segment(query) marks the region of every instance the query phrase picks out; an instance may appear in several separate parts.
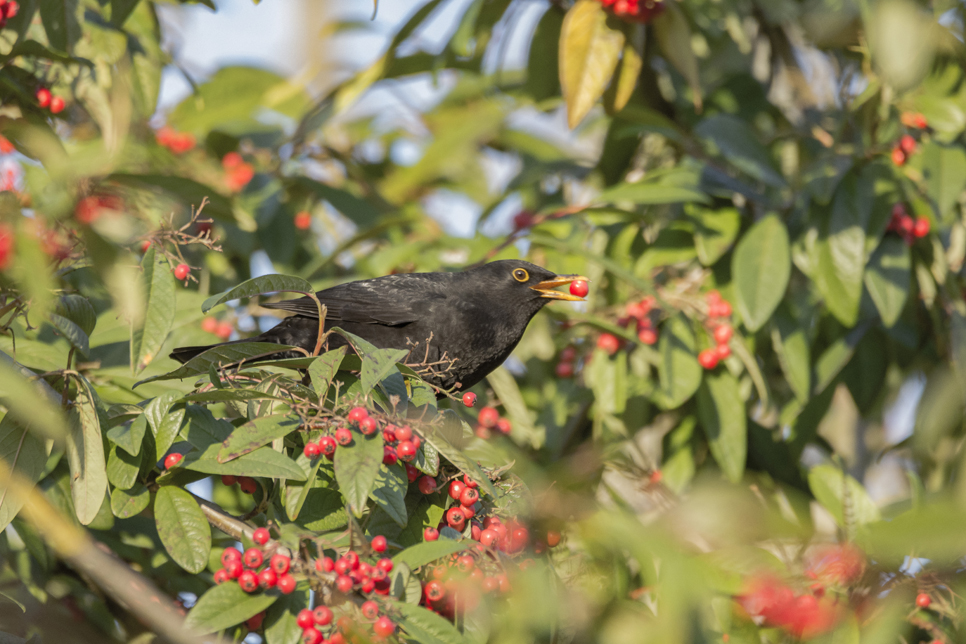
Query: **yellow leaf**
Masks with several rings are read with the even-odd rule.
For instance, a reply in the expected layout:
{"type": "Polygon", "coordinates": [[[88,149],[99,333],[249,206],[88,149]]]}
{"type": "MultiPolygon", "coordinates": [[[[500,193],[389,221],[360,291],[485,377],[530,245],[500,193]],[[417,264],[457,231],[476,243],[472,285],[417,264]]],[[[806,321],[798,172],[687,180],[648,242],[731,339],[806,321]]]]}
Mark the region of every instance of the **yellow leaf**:
{"type": "Polygon", "coordinates": [[[693,99],[696,109],[700,110],[702,102],[700,79],[697,61],[691,46],[691,31],[686,18],[679,8],[672,3],[665,3],[668,9],[655,19],[653,23],[659,46],[663,55],[684,77],[694,94],[693,99]]]}
{"type": "Polygon", "coordinates": [[[626,23],[626,41],[624,45],[619,69],[605,95],[605,107],[609,114],[614,114],[622,110],[630,99],[637,84],[643,64],[644,38],[644,26],[640,24],[634,24],[626,23]]]}
{"type": "Polygon", "coordinates": [[[579,0],[565,15],[560,41],[560,79],[568,115],[568,126],[573,129],[589,112],[606,89],[616,68],[625,40],[624,33],[615,25],[616,19],[610,18],[598,0],[579,0]]]}

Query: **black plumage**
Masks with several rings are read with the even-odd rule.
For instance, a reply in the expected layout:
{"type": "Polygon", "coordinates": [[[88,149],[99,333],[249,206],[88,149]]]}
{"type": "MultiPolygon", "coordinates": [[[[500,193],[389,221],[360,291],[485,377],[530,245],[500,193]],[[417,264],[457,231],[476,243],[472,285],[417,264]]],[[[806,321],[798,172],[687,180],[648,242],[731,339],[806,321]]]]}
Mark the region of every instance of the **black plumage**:
{"type": "MultiPolygon", "coordinates": [[[[432,370],[426,379],[436,386],[461,391],[473,386],[502,363],[516,346],[533,316],[550,300],[578,301],[582,298],[552,289],[584,277],[558,274],[522,260],[501,260],[460,272],[398,274],[347,283],[318,292],[316,296],[327,308],[325,328],[339,327],[368,341],[378,348],[397,348],[411,351],[405,362],[428,365],[432,370]]],[[[310,297],[303,298],[262,305],[295,313],[262,335],[239,342],[269,342],[301,347],[310,353],[315,347],[318,329],[317,305],[310,297]]],[[[176,348],[170,356],[182,363],[214,346],[176,348]]],[[[340,335],[328,335],[326,350],[346,344],[340,335]]],[[[272,355],[273,359],[303,355],[290,351],[272,355]]]]}

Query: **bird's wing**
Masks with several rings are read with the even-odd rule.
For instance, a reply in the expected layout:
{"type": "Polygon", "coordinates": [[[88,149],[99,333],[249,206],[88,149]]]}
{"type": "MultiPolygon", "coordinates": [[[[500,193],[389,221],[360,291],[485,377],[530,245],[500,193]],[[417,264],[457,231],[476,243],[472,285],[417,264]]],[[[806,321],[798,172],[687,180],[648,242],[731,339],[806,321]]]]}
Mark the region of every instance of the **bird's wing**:
{"type": "MultiPolygon", "coordinates": [[[[338,285],[317,293],[320,302],[327,307],[327,320],[353,322],[364,324],[379,324],[387,326],[403,326],[419,319],[419,311],[425,308],[426,300],[443,296],[417,288],[414,280],[405,278],[413,276],[399,275],[338,285]]],[[[282,302],[261,304],[267,308],[284,310],[304,316],[318,318],[317,304],[310,298],[303,297],[282,302]]]]}

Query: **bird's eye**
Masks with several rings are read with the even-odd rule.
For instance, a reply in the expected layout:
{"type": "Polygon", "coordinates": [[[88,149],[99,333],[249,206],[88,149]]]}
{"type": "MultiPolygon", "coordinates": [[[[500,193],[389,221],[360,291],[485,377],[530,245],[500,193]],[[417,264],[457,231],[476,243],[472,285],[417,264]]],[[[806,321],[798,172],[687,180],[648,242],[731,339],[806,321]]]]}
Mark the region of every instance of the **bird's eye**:
{"type": "Polygon", "coordinates": [[[519,268],[514,270],[512,274],[514,278],[519,282],[524,282],[528,281],[529,277],[528,273],[525,269],[519,268]]]}

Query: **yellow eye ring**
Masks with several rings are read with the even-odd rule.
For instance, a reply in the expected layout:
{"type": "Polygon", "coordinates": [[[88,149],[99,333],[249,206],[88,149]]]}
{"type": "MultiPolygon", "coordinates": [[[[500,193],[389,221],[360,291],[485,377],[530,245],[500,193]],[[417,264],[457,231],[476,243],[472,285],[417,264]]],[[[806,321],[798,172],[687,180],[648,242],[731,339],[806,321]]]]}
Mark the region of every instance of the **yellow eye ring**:
{"type": "Polygon", "coordinates": [[[529,280],[529,275],[527,271],[521,268],[516,268],[512,273],[513,277],[519,282],[523,283],[529,280]]]}

